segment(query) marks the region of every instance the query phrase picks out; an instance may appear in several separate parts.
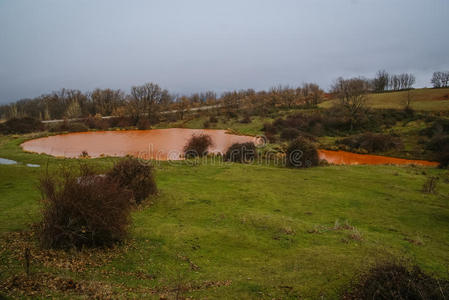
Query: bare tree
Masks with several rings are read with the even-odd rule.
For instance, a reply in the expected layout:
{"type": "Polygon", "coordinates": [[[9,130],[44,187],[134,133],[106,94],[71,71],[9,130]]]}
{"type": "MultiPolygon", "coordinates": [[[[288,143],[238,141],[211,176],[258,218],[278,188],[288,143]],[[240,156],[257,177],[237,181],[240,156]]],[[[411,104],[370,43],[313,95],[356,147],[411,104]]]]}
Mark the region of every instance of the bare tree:
{"type": "Polygon", "coordinates": [[[390,75],[384,70],[379,70],[376,75],[376,76],[373,81],[374,89],[375,92],[383,92],[388,89],[388,88],[390,81],[390,75]]]}
{"type": "Polygon", "coordinates": [[[168,90],[163,90],[156,84],[151,83],[147,83],[140,86],[133,86],[131,90],[131,94],[135,109],[137,109],[140,118],[143,114],[147,114],[148,119],[153,123],[157,121],[159,110],[159,106],[165,99],[169,98],[168,90]]]}
{"type": "Polygon", "coordinates": [[[432,77],[431,82],[432,83],[434,88],[437,88],[448,87],[449,79],[449,71],[447,72],[434,72],[432,77]]]}
{"type": "Polygon", "coordinates": [[[119,90],[105,89],[104,90],[100,89],[95,89],[91,94],[91,99],[93,103],[95,113],[99,113],[99,114],[108,116],[112,114],[123,102],[124,97],[123,93],[119,90]]]}
{"type": "Polygon", "coordinates": [[[332,88],[332,90],[340,100],[340,104],[350,113],[350,130],[353,131],[353,126],[358,117],[358,114],[365,109],[366,105],[366,95],[369,90],[369,86],[368,81],[362,78],[358,78],[344,79],[340,77],[337,79],[332,88]]]}

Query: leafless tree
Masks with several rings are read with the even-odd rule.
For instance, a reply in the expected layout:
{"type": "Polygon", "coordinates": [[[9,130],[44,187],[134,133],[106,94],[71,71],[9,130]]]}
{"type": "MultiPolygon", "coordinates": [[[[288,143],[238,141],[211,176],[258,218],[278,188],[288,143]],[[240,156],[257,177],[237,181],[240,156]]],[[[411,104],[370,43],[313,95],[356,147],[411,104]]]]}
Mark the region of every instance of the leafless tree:
{"type": "Polygon", "coordinates": [[[123,104],[124,94],[120,90],[104,89],[95,89],[90,96],[93,103],[94,109],[96,113],[107,116],[112,115],[115,110],[121,105],[123,104]]]}
{"type": "Polygon", "coordinates": [[[169,99],[170,97],[167,90],[162,90],[157,84],[151,83],[147,83],[140,86],[132,86],[131,93],[133,105],[138,112],[140,118],[143,114],[147,114],[148,119],[152,122],[156,122],[158,117],[159,110],[159,106],[165,99],[169,99]]]}
{"type": "Polygon", "coordinates": [[[373,81],[374,89],[375,92],[383,92],[388,89],[388,88],[390,81],[390,75],[384,70],[379,70],[376,75],[376,76],[373,81]]]}
{"type": "Polygon", "coordinates": [[[366,108],[366,95],[369,90],[369,85],[366,79],[358,78],[344,79],[340,77],[335,82],[332,88],[333,93],[339,98],[341,104],[350,114],[350,130],[353,131],[353,126],[356,120],[359,113],[366,108]]]}

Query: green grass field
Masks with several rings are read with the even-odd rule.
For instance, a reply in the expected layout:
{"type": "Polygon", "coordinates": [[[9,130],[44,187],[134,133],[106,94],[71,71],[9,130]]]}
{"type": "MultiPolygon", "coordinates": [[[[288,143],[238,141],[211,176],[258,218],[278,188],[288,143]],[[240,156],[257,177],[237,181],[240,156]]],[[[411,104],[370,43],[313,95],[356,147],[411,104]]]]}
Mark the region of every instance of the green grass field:
{"type": "MultiPolygon", "coordinates": [[[[411,107],[416,110],[425,111],[449,111],[449,88],[443,88],[441,89],[416,89],[410,91],[411,99],[411,107]]],[[[390,92],[375,94],[369,94],[367,97],[367,105],[372,108],[381,109],[401,109],[405,107],[405,102],[408,96],[408,91],[400,91],[398,92],[390,92]]],[[[338,101],[336,98],[332,100],[329,100],[320,104],[320,107],[324,108],[328,108],[338,101]]]]}
{"type": "MultiPolygon", "coordinates": [[[[155,165],[160,195],[151,199],[151,203],[134,211],[130,237],[123,245],[111,250],[98,250],[85,253],[43,252],[46,258],[32,262],[31,270],[32,276],[47,274],[80,282],[95,283],[94,288],[100,292],[107,290],[127,298],[137,297],[174,299],[178,295],[196,298],[256,299],[303,298],[337,299],[353,276],[377,260],[396,257],[416,263],[426,271],[447,279],[449,262],[449,171],[431,168],[384,166],[334,166],[297,170],[259,165],[222,164],[214,165],[207,164],[189,165],[181,163],[171,164],[165,162],[155,165]],[[423,194],[420,189],[429,175],[440,176],[437,194],[423,194]]],[[[62,163],[77,165],[77,160],[64,160],[22,152],[19,146],[24,137],[0,137],[0,157],[12,159],[25,163],[41,164],[42,168],[29,168],[23,165],[0,165],[0,282],[24,271],[19,232],[29,231],[30,225],[39,220],[39,193],[36,187],[40,174],[45,171],[47,165],[50,170],[62,163]]],[[[85,297],[84,293],[49,288],[36,294],[42,296],[85,297]]],[[[115,159],[105,158],[85,161],[102,169],[110,167],[115,159]]],[[[31,237],[32,253],[40,253],[31,237]]]]}

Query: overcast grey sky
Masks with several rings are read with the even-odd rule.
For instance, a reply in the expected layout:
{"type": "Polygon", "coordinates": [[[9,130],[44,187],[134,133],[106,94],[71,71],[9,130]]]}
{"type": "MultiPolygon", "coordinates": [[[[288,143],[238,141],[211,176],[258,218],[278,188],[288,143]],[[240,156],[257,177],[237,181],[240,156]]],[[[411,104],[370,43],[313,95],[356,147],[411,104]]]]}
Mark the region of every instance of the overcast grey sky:
{"type": "Polygon", "coordinates": [[[279,84],[299,85],[304,82],[316,82],[326,88],[338,76],[373,76],[379,68],[392,72],[413,72],[417,78],[416,87],[429,86],[430,75],[436,70],[449,70],[449,0],[230,0],[224,1],[202,0],[149,0],[145,1],[87,0],[28,0],[0,0],[0,103],[7,103],[21,98],[38,96],[64,87],[85,91],[100,87],[119,88],[127,92],[132,85],[155,82],[175,93],[188,93],[207,90],[221,91],[245,88],[266,89],[279,84]]]}

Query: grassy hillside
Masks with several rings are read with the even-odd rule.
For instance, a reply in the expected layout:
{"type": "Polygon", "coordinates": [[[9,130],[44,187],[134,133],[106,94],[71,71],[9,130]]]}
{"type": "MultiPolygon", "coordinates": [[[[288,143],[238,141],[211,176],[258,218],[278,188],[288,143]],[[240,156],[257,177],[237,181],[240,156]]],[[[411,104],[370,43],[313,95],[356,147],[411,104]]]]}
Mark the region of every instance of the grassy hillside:
{"type": "MultiPolygon", "coordinates": [[[[441,89],[419,89],[411,90],[410,93],[412,101],[411,107],[416,110],[429,111],[449,111],[449,88],[443,88],[441,89]]],[[[405,102],[408,96],[408,91],[400,91],[398,92],[390,92],[368,95],[367,100],[367,105],[373,108],[398,109],[404,108],[405,102]]],[[[327,108],[333,105],[338,100],[334,99],[321,103],[320,107],[327,108]]]]}
{"type": "MultiPolygon", "coordinates": [[[[447,171],[429,168],[382,166],[341,166],[321,167],[305,170],[295,170],[258,165],[223,164],[217,165],[195,165],[160,163],[157,167],[157,181],[161,194],[149,204],[133,213],[133,224],[129,240],[123,245],[111,250],[100,250],[70,254],[58,251],[44,252],[37,248],[32,237],[15,231],[27,231],[30,224],[39,219],[39,193],[36,188],[38,177],[46,168],[33,169],[22,165],[0,166],[0,283],[14,274],[23,274],[23,249],[30,247],[35,258],[32,264],[32,276],[49,279],[49,275],[72,280],[86,287],[63,292],[59,286],[41,291],[40,295],[60,296],[64,295],[81,296],[90,291],[129,297],[174,298],[177,294],[197,298],[319,298],[336,298],[352,277],[375,260],[393,256],[409,259],[429,271],[446,278],[449,259],[449,175],[447,171]],[[429,175],[440,176],[437,195],[423,194],[420,189],[429,175]]],[[[0,157],[14,159],[27,163],[36,163],[53,168],[59,163],[78,164],[73,160],[63,160],[21,152],[19,145],[23,139],[1,137],[0,142],[0,157]]],[[[103,168],[110,166],[114,160],[109,158],[88,160],[90,164],[103,168]]]]}

